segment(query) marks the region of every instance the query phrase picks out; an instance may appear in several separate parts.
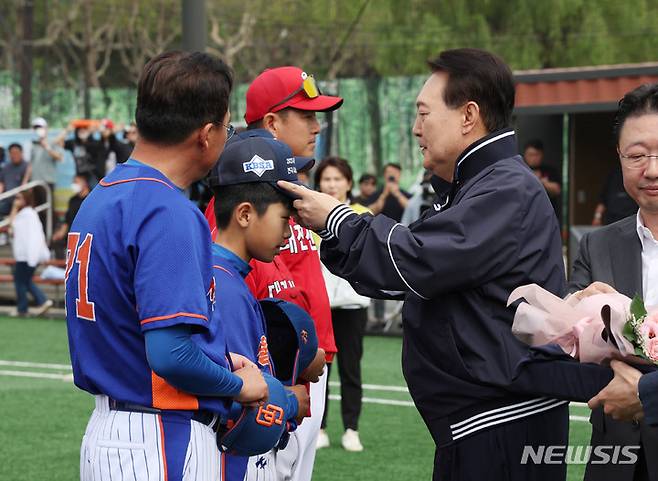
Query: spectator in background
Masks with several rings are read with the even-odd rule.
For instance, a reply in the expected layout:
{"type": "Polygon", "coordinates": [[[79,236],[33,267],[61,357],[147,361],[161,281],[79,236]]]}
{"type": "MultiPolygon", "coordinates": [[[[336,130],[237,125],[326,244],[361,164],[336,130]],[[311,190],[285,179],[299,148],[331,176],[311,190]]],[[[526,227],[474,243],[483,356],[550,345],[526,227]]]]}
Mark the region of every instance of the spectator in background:
{"type": "MultiPolygon", "coordinates": [[[[407,226],[419,219],[424,212],[436,201],[436,194],[432,185],[431,181],[433,174],[431,170],[425,170],[420,183],[415,189],[414,193],[411,197],[401,220],[401,224],[407,226]]],[[[446,197],[438,199],[439,204],[443,205],[446,201],[446,197]]]]}
{"type": "MultiPolygon", "coordinates": [[[[0,173],[0,194],[13,189],[28,182],[30,177],[30,167],[23,157],[23,149],[21,145],[17,143],[11,143],[8,148],[10,162],[4,165],[0,173]]],[[[5,216],[9,214],[12,206],[13,198],[8,198],[0,202],[0,215],[5,216]]]]}
{"type": "Polygon", "coordinates": [[[5,156],[5,151],[4,147],[0,146],[0,166],[2,166],[5,162],[6,161],[5,156]]]}
{"type": "MultiPolygon", "coordinates": [[[[368,316],[369,298],[357,294],[347,281],[331,273],[323,264],[322,271],[330,301],[332,322],[337,350],[337,359],[340,378],[341,412],[344,431],[341,441],[343,448],[348,451],[357,452],[364,450],[357,431],[362,402],[361,361],[363,353],[363,339],[368,316]]],[[[353,186],[353,174],[349,163],[344,159],[337,157],[328,157],[321,162],[315,172],[315,186],[319,191],[330,195],[349,206],[358,214],[367,213],[368,209],[362,205],[351,201],[351,190],[353,186]]],[[[330,443],[326,430],[329,399],[329,387],[327,387],[321,430],[317,442],[317,448],[328,447],[330,443]]],[[[331,369],[331,364],[327,364],[328,373],[331,369]]]]}
{"type": "Polygon", "coordinates": [[[634,214],[638,209],[638,205],[628,194],[624,187],[621,165],[618,163],[609,174],[606,180],[599,199],[592,221],[592,225],[597,226],[610,224],[634,214]]]}
{"type": "Polygon", "coordinates": [[[63,135],[68,135],[73,128],[74,133],[74,137],[64,141],[64,148],[72,153],[76,167],[76,174],[86,174],[90,176],[94,185],[104,175],[105,169],[105,158],[101,142],[92,138],[93,131],[87,126],[81,126],[75,127],[71,122],[63,135]]]}
{"type": "MultiPolygon", "coordinates": [[[[384,187],[378,190],[367,200],[365,205],[369,208],[374,215],[383,214],[397,222],[401,221],[405,210],[411,197],[411,194],[400,189],[399,184],[401,173],[401,165],[394,163],[388,163],[384,168],[384,176],[385,182],[384,187]]],[[[386,301],[382,299],[375,299],[373,303],[374,311],[374,315],[378,325],[385,325],[386,301]]]]}
{"type": "Polygon", "coordinates": [[[401,165],[394,163],[387,163],[384,168],[384,176],[385,182],[384,187],[379,189],[372,195],[366,206],[371,210],[374,215],[383,214],[399,223],[411,196],[408,192],[400,189],[399,183],[401,175],[401,165]]]}
{"type": "Polygon", "coordinates": [[[124,154],[125,149],[123,143],[116,137],[115,128],[115,124],[109,119],[102,119],[100,123],[100,134],[99,151],[97,156],[94,175],[99,179],[103,178],[117,166],[119,156],[124,154]]]}
{"type": "MultiPolygon", "coordinates": [[[[56,181],[56,164],[63,160],[63,152],[56,146],[50,143],[47,139],[47,130],[48,126],[46,120],[40,117],[34,119],[32,123],[35,135],[33,142],[31,153],[31,175],[30,177],[32,181],[42,181],[47,182],[52,200],[56,181]]],[[[37,188],[34,195],[35,205],[39,205],[45,203],[47,199],[45,189],[37,188]]],[[[54,201],[51,201],[51,208],[54,218],[54,201]]],[[[42,213],[42,222],[46,214],[42,213]]]]}
{"type": "Polygon", "coordinates": [[[358,196],[354,197],[354,202],[362,205],[366,205],[371,196],[375,193],[376,189],[376,178],[373,174],[363,173],[360,178],[358,183],[360,191],[358,196]]]}
{"type": "Polygon", "coordinates": [[[117,164],[125,163],[130,157],[137,141],[138,131],[135,122],[131,122],[124,130],[123,135],[123,141],[119,140],[116,146],[116,150],[117,164]]]}
{"type": "Polygon", "coordinates": [[[69,200],[64,222],[58,228],[52,237],[52,243],[58,258],[64,258],[66,249],[66,239],[73,221],[84,200],[90,192],[90,183],[88,174],[75,174],[71,188],[74,194],[69,200]]]}
{"type": "Polygon", "coordinates": [[[10,217],[10,232],[13,236],[12,248],[14,257],[16,261],[13,274],[16,292],[17,309],[10,314],[14,316],[25,316],[28,312],[28,304],[27,291],[31,293],[37,305],[36,315],[40,315],[46,312],[53,304],[34,283],[32,278],[38,264],[49,259],[50,254],[46,242],[42,225],[36,212],[33,208],[34,204],[32,192],[28,190],[15,195],[10,217]]]}
{"type": "Polygon", "coordinates": [[[525,144],[523,157],[526,163],[541,182],[545,189],[558,219],[561,220],[561,179],[557,169],[544,163],[544,146],[541,140],[534,139],[525,144]]]}

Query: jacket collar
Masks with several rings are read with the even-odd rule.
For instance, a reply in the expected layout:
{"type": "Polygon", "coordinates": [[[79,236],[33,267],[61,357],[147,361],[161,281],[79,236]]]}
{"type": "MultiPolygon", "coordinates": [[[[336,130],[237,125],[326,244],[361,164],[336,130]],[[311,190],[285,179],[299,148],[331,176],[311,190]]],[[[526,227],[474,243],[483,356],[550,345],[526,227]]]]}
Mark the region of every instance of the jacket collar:
{"type": "Polygon", "coordinates": [[[518,151],[515,134],[514,130],[510,128],[494,132],[478,140],[469,146],[459,157],[456,163],[453,183],[462,184],[486,168],[499,160],[517,155],[518,151]]]}
{"type": "Polygon", "coordinates": [[[438,199],[438,204],[434,204],[434,209],[438,211],[449,206],[458,190],[465,182],[499,160],[517,155],[518,151],[514,129],[507,129],[499,130],[479,139],[467,147],[458,158],[456,163],[452,183],[437,176],[432,177],[431,182],[438,199]]]}

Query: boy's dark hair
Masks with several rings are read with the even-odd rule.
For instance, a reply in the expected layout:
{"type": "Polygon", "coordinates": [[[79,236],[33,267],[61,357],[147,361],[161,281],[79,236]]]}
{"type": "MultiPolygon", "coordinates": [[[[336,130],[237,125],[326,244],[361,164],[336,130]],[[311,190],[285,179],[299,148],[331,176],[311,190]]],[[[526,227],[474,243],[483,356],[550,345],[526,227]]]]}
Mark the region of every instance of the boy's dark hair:
{"type": "Polygon", "coordinates": [[[448,107],[456,108],[470,101],[477,102],[486,129],[490,132],[509,127],[514,106],[515,89],[512,72],[502,59],[484,50],[467,48],[442,51],[438,57],[427,62],[433,73],[444,72],[448,74],[448,78],[443,95],[443,100],[448,107]]]}
{"type": "Polygon", "coordinates": [[[19,143],[12,143],[8,146],[7,151],[9,151],[14,148],[18,148],[22,153],[23,149],[23,148],[21,144],[19,143]]]}
{"type": "Polygon", "coordinates": [[[292,211],[292,199],[273,187],[273,186],[265,182],[253,182],[247,183],[213,187],[215,199],[214,202],[215,218],[218,229],[224,229],[229,225],[231,217],[235,209],[240,203],[247,202],[251,203],[254,207],[258,215],[262,216],[271,204],[282,203],[292,211]]]}
{"type": "Polygon", "coordinates": [[[163,53],[155,57],[146,64],[139,80],[136,112],[135,117],[139,134],[146,140],[157,143],[170,145],[182,142],[190,133],[208,123],[222,123],[228,109],[229,96],[233,85],[232,71],[220,58],[201,52],[189,52],[173,51],[163,53]]]}
{"type": "Polygon", "coordinates": [[[634,117],[646,114],[658,114],[658,83],[653,84],[644,84],[628,93],[619,101],[618,108],[613,125],[613,133],[617,145],[619,142],[620,133],[626,120],[630,117],[634,117]]]}
{"type": "Polygon", "coordinates": [[[534,139],[527,141],[524,147],[524,151],[528,149],[529,148],[533,148],[542,152],[544,151],[544,145],[542,141],[538,139],[534,139]]]}

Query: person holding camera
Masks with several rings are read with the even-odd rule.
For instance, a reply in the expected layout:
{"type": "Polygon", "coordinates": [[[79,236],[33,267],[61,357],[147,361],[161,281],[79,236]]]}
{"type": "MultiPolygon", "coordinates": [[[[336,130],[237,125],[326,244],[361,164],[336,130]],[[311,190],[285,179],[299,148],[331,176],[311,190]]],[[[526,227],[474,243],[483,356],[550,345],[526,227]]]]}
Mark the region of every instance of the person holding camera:
{"type": "MultiPolygon", "coordinates": [[[[51,209],[53,217],[55,219],[54,204],[54,192],[57,175],[57,163],[63,161],[65,155],[58,144],[58,139],[51,143],[48,139],[48,125],[46,120],[42,117],[37,117],[32,122],[32,126],[34,133],[31,150],[31,157],[30,159],[31,171],[30,181],[43,181],[47,183],[51,196],[51,209]]],[[[47,198],[46,191],[42,188],[37,188],[34,192],[35,207],[46,202],[47,198]]],[[[42,224],[45,224],[46,217],[45,211],[40,214],[42,224]]]]}
{"type": "Polygon", "coordinates": [[[385,182],[384,186],[376,191],[369,200],[367,207],[372,211],[373,215],[382,214],[400,223],[411,194],[399,188],[399,182],[401,174],[401,166],[396,163],[387,163],[384,168],[384,174],[385,182]]]}
{"type": "Polygon", "coordinates": [[[41,117],[38,117],[33,120],[34,137],[31,152],[31,163],[32,169],[31,176],[31,180],[43,180],[51,186],[51,193],[54,188],[56,180],[56,162],[63,160],[63,152],[48,141],[48,135],[47,131],[48,125],[45,119],[41,117]]]}

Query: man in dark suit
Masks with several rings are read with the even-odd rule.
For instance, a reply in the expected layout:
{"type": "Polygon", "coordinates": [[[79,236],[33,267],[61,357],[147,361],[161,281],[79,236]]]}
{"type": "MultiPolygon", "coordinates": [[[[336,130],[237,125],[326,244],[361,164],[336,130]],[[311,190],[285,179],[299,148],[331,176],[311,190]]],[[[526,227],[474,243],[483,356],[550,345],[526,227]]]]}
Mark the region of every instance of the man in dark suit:
{"type": "MultiPolygon", "coordinates": [[[[657,84],[643,86],[629,93],[622,99],[615,123],[615,131],[625,188],[640,207],[638,213],[586,235],[581,239],[579,256],[575,263],[568,290],[579,296],[615,290],[629,297],[642,294],[646,305],[658,305],[658,187],[658,88],[657,84]]],[[[637,462],[633,464],[588,464],[585,475],[585,481],[613,480],[618,481],[658,481],[658,414],[658,371],[644,375],[639,371],[621,362],[612,361],[615,377],[611,383],[588,403],[592,408],[600,406],[592,412],[592,446],[641,446],[637,462]]]]}

